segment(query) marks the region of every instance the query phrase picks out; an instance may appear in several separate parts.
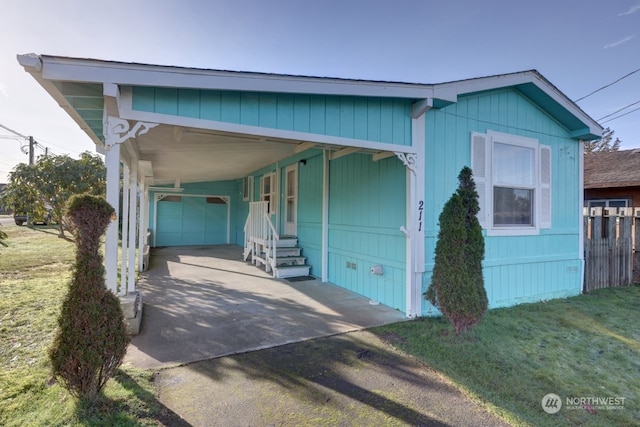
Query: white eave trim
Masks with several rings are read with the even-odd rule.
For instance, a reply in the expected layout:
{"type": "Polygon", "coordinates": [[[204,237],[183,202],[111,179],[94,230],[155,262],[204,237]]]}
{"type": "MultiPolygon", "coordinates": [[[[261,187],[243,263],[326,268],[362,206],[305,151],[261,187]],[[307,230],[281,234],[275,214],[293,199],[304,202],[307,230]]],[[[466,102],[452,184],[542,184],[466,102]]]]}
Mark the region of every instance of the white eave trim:
{"type": "Polygon", "coordinates": [[[66,113],[77,123],[81,130],[85,132],[94,143],[98,152],[102,153],[103,143],[98,136],[94,134],[91,128],[77,112],[75,108],[71,105],[65,97],[51,81],[43,77],[42,73],[43,65],[41,56],[33,54],[17,55],[18,62],[22,65],[27,72],[31,74],[34,78],[51,96],[66,113]]]}
{"type": "Polygon", "coordinates": [[[439,99],[456,99],[462,95],[483,91],[492,90],[508,87],[513,87],[524,84],[532,83],[586,125],[592,135],[601,135],[603,130],[601,126],[578,107],[554,86],[538,73],[534,71],[525,71],[523,72],[464,80],[447,83],[438,84],[434,86],[434,98],[439,99]]]}
{"type": "MultiPolygon", "coordinates": [[[[221,90],[227,90],[330,95],[388,97],[413,99],[433,97],[433,85],[313,77],[212,70],[154,65],[125,63],[85,59],[45,56],[40,57],[43,78],[51,80],[62,80],[95,83],[111,82],[121,85],[131,85],[221,90]]],[[[33,55],[18,55],[19,62],[26,67],[25,63],[34,61],[33,55]]]]}
{"type": "Polygon", "coordinates": [[[57,90],[53,91],[44,82],[59,80],[102,84],[106,83],[124,86],[148,86],[219,90],[254,91],[263,92],[401,98],[418,100],[411,112],[414,117],[433,104],[434,99],[455,103],[460,95],[532,83],[584,124],[591,135],[602,135],[602,127],[535,70],[436,84],[420,84],[296,76],[213,70],[129,63],[29,54],[18,56],[19,63],[41,83],[63,107],[66,101],[61,99],[57,90]]]}

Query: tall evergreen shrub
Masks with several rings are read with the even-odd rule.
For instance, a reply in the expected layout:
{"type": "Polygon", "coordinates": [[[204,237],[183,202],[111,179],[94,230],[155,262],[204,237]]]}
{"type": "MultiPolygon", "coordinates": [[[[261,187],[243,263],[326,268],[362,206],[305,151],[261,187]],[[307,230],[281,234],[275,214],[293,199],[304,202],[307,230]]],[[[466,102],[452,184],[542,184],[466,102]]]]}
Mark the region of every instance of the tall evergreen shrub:
{"type": "Polygon", "coordinates": [[[425,294],[425,298],[441,311],[443,315],[449,319],[455,328],[456,334],[459,334],[480,321],[487,309],[488,304],[482,272],[482,261],[484,257],[484,238],[477,217],[479,210],[478,196],[470,167],[464,167],[458,177],[459,183],[458,188],[445,205],[439,219],[440,228],[435,251],[435,263],[430,286],[425,294]]]}
{"type": "Polygon", "coordinates": [[[75,226],[76,257],[71,282],[58,321],[58,329],[49,353],[54,375],[61,384],[73,395],[85,401],[93,401],[122,362],[130,339],[119,300],[105,285],[103,259],[100,250],[100,239],[107,227],[114,210],[103,198],[89,195],[74,196],[69,202],[68,215],[75,226]]]}

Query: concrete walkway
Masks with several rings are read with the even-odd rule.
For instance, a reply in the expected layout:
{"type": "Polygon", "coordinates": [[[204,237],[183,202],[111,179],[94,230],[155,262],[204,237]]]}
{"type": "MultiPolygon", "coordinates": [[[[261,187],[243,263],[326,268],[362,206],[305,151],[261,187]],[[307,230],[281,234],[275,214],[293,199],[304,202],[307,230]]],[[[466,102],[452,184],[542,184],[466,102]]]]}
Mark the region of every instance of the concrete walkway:
{"type": "Polygon", "coordinates": [[[141,334],[133,338],[124,362],[137,367],[157,369],[154,379],[162,425],[181,427],[202,426],[358,426],[362,425],[409,426],[505,426],[509,425],[462,394],[442,376],[417,360],[395,349],[390,343],[398,343],[401,337],[385,334],[378,336],[362,329],[405,320],[404,314],[381,305],[370,305],[367,299],[337,287],[313,281],[293,282],[275,280],[258,268],[239,260],[241,249],[235,246],[156,249],[152,255],[151,266],[138,283],[145,302],[141,334]]]}
{"type": "Polygon", "coordinates": [[[242,248],[232,245],[160,248],[152,251],[149,271],[142,274],[138,284],[144,303],[141,333],[133,338],[124,362],[140,368],[156,368],[172,366],[343,333],[405,320],[405,314],[382,305],[371,305],[368,299],[338,287],[315,280],[295,282],[274,279],[262,269],[241,260],[242,248]]]}

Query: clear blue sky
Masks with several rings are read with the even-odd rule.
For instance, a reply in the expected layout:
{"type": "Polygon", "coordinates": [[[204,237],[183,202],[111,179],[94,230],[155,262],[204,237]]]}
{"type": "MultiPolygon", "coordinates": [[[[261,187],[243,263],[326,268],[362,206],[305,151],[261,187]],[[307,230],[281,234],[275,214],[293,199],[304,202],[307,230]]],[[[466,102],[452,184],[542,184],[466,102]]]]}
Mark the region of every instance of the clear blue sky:
{"type": "MultiPolygon", "coordinates": [[[[4,0],[0,8],[0,123],[26,135],[32,135],[56,154],[67,153],[75,157],[82,151],[95,149],[90,140],[17,62],[16,54],[31,53],[203,68],[426,83],[435,83],[525,70],[536,69],[573,100],[640,68],[640,0],[542,0],[525,2],[509,0],[386,0],[111,0],[99,2],[74,0],[4,0]]],[[[640,100],[640,72],[578,103],[595,120],[640,100]]],[[[623,142],[622,149],[640,147],[640,110],[602,125],[611,127],[623,142]]],[[[0,128],[0,182],[6,182],[6,175],[17,163],[29,160],[19,149],[23,141],[6,138],[11,134],[0,128]]],[[[620,113],[640,107],[639,103],[620,113]]]]}

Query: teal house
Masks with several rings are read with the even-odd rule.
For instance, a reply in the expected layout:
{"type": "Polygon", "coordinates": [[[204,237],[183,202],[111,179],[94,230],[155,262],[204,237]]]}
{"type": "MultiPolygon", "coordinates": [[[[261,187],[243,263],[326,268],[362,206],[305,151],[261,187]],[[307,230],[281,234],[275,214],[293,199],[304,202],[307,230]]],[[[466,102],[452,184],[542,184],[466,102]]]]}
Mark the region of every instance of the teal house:
{"type": "Polygon", "coordinates": [[[119,220],[114,220],[107,233],[106,252],[107,285],[120,295],[135,290],[134,271],[145,268],[144,256],[135,262],[135,251],[147,252],[149,247],[236,244],[245,258],[278,278],[311,275],[404,312],[409,317],[437,314],[422,295],[431,281],[440,210],[457,187],[457,175],[464,165],[472,167],[481,201],[480,221],[485,234],[486,252],[484,263],[485,284],[491,308],[580,294],[583,274],[582,215],[583,141],[600,138],[603,128],[535,70],[435,84],[353,80],[187,68],[28,54],[18,56],[19,62],[95,142],[97,151],[105,155],[109,203],[119,207],[119,220]],[[119,235],[123,253],[122,267],[118,267],[119,235]]]}

